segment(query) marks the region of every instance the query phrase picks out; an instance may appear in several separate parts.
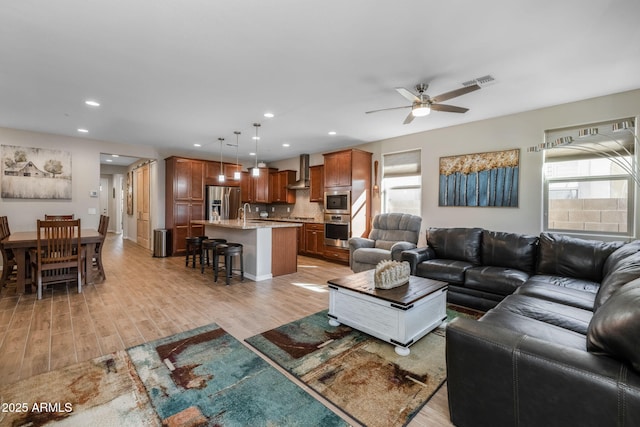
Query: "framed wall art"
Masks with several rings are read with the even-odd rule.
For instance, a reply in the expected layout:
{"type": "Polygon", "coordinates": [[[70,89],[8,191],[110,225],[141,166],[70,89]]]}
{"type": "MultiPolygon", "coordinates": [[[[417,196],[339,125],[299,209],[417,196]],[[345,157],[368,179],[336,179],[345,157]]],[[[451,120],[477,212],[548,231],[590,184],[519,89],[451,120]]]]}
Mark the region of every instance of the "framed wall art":
{"type": "Polygon", "coordinates": [[[519,149],[510,150],[442,157],[439,161],[439,206],[509,207],[518,207],[519,165],[519,149]]]}
{"type": "Polygon", "coordinates": [[[67,151],[6,145],[1,145],[1,197],[5,198],[28,199],[72,199],[72,178],[71,153],[67,151]]]}
{"type": "Polygon", "coordinates": [[[127,171],[126,185],[127,207],[127,214],[129,215],[133,215],[133,171],[129,171],[128,173],[127,171]]]}

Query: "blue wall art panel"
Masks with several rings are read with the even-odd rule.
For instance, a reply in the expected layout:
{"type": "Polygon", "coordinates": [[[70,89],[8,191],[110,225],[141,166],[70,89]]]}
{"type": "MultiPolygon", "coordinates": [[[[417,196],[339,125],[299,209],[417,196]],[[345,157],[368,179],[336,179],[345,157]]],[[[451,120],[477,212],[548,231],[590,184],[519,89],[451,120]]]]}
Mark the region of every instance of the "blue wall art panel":
{"type": "Polygon", "coordinates": [[[439,206],[518,207],[519,155],[519,149],[443,157],[439,160],[439,206]]]}

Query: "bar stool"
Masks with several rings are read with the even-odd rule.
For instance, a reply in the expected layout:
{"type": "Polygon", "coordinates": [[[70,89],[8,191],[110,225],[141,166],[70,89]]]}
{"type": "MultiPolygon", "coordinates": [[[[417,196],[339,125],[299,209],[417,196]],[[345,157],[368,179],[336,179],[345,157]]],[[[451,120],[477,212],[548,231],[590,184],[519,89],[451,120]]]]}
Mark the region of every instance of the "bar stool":
{"type": "Polygon", "coordinates": [[[214,273],[214,281],[217,282],[219,270],[220,270],[219,263],[220,257],[224,257],[224,267],[226,274],[226,285],[229,285],[233,270],[233,257],[240,256],[240,263],[241,281],[245,280],[244,279],[243,244],[235,243],[219,243],[214,250],[214,263],[213,267],[214,273]]]}
{"type": "Polygon", "coordinates": [[[215,247],[219,244],[223,243],[227,243],[226,239],[215,238],[213,239],[206,239],[202,241],[201,246],[201,273],[204,273],[204,269],[205,263],[208,267],[210,264],[210,260],[212,260],[215,253],[215,247]],[[209,255],[211,250],[211,256],[209,255]]]}
{"type": "Polygon", "coordinates": [[[186,239],[186,251],[185,266],[188,266],[189,262],[189,257],[192,256],[192,268],[195,268],[196,260],[196,256],[200,256],[200,263],[202,263],[202,257],[201,248],[203,240],[209,238],[206,236],[187,236],[186,239]]]}

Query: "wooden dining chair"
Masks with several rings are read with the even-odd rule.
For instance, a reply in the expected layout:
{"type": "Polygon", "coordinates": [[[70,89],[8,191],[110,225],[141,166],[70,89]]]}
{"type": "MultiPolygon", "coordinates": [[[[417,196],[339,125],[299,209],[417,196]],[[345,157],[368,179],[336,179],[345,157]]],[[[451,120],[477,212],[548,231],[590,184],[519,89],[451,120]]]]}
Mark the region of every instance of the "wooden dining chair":
{"type": "Polygon", "coordinates": [[[52,221],[69,220],[73,220],[74,218],[74,214],[45,214],[45,220],[52,221]]]}
{"type": "Polygon", "coordinates": [[[10,230],[7,217],[2,215],[0,218],[0,251],[3,262],[2,267],[3,269],[0,278],[0,287],[6,287],[12,277],[17,265],[13,251],[10,249],[5,248],[1,241],[10,235],[10,230]]]}
{"type": "Polygon", "coordinates": [[[96,244],[95,251],[92,257],[92,267],[97,269],[98,274],[102,277],[102,280],[106,280],[106,276],[102,260],[102,251],[104,243],[108,229],[109,221],[109,216],[101,215],[98,230],[101,236],[100,242],[96,244]]]}
{"type": "Polygon", "coordinates": [[[82,256],[81,243],[81,236],[80,219],[76,220],[46,221],[37,220],[37,249],[31,253],[31,262],[33,270],[32,277],[37,286],[37,298],[41,300],[43,286],[50,284],[77,281],[78,293],[82,293],[82,256]]]}

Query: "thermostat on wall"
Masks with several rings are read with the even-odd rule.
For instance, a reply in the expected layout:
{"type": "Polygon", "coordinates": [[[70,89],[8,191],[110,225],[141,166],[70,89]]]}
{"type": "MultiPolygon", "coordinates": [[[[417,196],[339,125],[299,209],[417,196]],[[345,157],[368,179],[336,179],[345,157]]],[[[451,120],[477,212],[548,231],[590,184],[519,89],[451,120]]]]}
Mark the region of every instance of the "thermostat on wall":
{"type": "Polygon", "coordinates": [[[98,192],[95,190],[91,190],[89,193],[90,197],[98,197],[98,192]]]}

